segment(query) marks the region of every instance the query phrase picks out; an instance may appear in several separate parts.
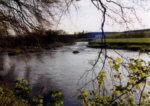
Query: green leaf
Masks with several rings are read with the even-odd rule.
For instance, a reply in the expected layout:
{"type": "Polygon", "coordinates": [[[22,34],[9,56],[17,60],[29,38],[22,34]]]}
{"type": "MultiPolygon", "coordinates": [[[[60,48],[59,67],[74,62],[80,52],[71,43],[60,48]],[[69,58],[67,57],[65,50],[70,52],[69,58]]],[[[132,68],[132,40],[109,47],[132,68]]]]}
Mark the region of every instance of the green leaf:
{"type": "Polygon", "coordinates": [[[120,65],[116,64],[115,63],[112,67],[113,69],[118,70],[120,67],[120,65]]]}
{"type": "Polygon", "coordinates": [[[150,86],[150,81],[147,82],[148,86],[150,86]]]}
{"type": "Polygon", "coordinates": [[[117,56],[116,61],[117,63],[121,63],[123,61],[118,57],[117,56]]]}
{"type": "Polygon", "coordinates": [[[88,96],[88,91],[85,91],[81,94],[84,96],[88,96]]]}
{"type": "Polygon", "coordinates": [[[121,91],[117,91],[119,90],[115,91],[116,94],[121,95],[121,91]]]}
{"type": "Polygon", "coordinates": [[[140,74],[139,77],[142,78],[146,77],[146,72],[145,74],[144,72],[140,74]]]}
{"type": "Polygon", "coordinates": [[[113,61],[111,60],[110,59],[109,64],[112,64],[113,61]]]}
{"type": "Polygon", "coordinates": [[[140,89],[142,86],[141,84],[138,85],[140,89]]]}

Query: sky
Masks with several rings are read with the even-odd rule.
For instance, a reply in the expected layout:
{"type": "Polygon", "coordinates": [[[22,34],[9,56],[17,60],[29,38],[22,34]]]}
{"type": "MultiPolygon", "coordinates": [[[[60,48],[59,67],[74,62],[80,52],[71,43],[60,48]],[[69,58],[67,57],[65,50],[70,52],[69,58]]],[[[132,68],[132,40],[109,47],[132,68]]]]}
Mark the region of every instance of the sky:
{"type": "MultiPolygon", "coordinates": [[[[61,29],[66,31],[66,32],[71,34],[77,32],[98,32],[102,31],[100,29],[102,19],[102,15],[100,11],[96,9],[93,4],[92,4],[90,0],[81,0],[79,1],[78,1],[76,6],[78,6],[77,11],[72,5],[70,8],[70,13],[66,15],[64,15],[61,19],[60,23],[59,24],[55,29],[61,29]]],[[[137,16],[140,20],[140,24],[138,21],[137,22],[134,15],[133,17],[131,13],[127,13],[126,16],[128,18],[134,22],[130,22],[130,23],[127,28],[125,24],[119,25],[121,24],[118,24],[111,19],[107,17],[106,19],[105,28],[104,26],[105,31],[121,31],[130,30],[141,29],[150,28],[150,12],[148,11],[150,7],[150,0],[143,0],[143,2],[141,2],[140,0],[136,0],[140,2],[135,3],[138,5],[134,7],[136,8],[137,16]],[[131,18],[133,19],[130,19],[131,18]]],[[[125,2],[124,6],[125,5],[134,6],[133,2],[131,2],[129,5],[129,2],[125,2]]],[[[120,17],[113,15],[116,19],[120,17]]],[[[127,1],[131,1],[132,0],[125,0],[127,1]]],[[[113,4],[112,7],[113,9],[113,4]]],[[[115,8],[114,10],[116,11],[115,8]]]]}

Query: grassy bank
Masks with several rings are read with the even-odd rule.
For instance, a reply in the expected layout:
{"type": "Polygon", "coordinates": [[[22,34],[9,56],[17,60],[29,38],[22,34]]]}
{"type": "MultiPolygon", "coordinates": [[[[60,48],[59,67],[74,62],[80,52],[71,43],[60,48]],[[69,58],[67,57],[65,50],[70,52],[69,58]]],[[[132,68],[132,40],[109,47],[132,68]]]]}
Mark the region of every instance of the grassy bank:
{"type": "MultiPolygon", "coordinates": [[[[120,49],[135,50],[141,50],[150,51],[150,38],[119,38],[117,39],[106,39],[106,48],[115,49],[120,49]]],[[[103,47],[102,48],[105,46],[101,44],[101,40],[99,39],[100,40],[96,40],[89,42],[89,45],[87,46],[97,48],[103,47]]]]}
{"type": "MultiPolygon", "coordinates": [[[[150,38],[120,38],[116,39],[106,39],[106,42],[109,43],[140,43],[138,44],[144,43],[142,44],[150,43],[150,38]]],[[[96,40],[92,41],[94,43],[100,43],[101,41],[101,39],[96,40]]]]}
{"type": "Polygon", "coordinates": [[[111,33],[106,35],[106,38],[113,38],[117,39],[122,38],[150,38],[150,29],[145,29],[141,30],[136,30],[121,32],[117,32],[111,33]]]}

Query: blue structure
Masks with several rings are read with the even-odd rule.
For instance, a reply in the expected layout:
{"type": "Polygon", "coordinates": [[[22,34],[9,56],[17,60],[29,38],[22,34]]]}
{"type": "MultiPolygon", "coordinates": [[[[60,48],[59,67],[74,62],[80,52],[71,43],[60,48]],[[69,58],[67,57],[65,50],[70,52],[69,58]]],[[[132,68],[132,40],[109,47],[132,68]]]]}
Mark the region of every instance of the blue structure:
{"type": "Polygon", "coordinates": [[[88,38],[98,39],[101,39],[102,37],[102,32],[89,32],[88,34],[87,32],[88,38]]]}
{"type": "MultiPolygon", "coordinates": [[[[78,35],[78,38],[88,38],[97,39],[101,39],[102,37],[102,32],[89,32],[87,33],[82,33],[78,35]]],[[[104,32],[105,34],[106,37],[108,34],[119,33],[117,32],[104,32]]]]}

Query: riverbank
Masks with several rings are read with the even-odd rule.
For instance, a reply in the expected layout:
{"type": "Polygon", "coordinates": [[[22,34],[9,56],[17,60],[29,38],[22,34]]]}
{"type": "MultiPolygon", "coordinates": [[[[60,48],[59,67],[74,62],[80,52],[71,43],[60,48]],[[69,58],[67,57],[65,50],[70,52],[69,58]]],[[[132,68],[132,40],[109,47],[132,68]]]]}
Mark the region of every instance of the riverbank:
{"type": "Polygon", "coordinates": [[[36,52],[41,51],[45,49],[50,49],[62,46],[74,44],[75,40],[75,36],[63,35],[59,35],[57,32],[49,30],[50,31],[42,32],[36,32],[25,35],[11,36],[0,36],[0,53],[8,53],[10,55],[14,55],[22,53],[31,52],[36,52]]]}
{"type": "MultiPolygon", "coordinates": [[[[91,80],[91,76],[92,74],[90,73],[79,82],[79,80],[86,70],[90,69],[92,64],[93,64],[95,59],[96,59],[99,52],[99,49],[95,49],[86,47],[87,43],[83,42],[78,42],[74,45],[70,46],[65,46],[55,49],[57,50],[52,51],[48,50],[44,52],[36,53],[32,53],[13,56],[3,56],[3,61],[2,61],[5,67],[3,68],[6,69],[2,72],[1,76],[11,81],[14,81],[19,77],[26,79],[32,87],[33,88],[32,93],[33,95],[37,95],[41,90],[44,86],[44,92],[47,92],[47,90],[52,89],[62,89],[62,91],[64,95],[64,106],[80,106],[80,104],[75,95],[77,95],[77,89],[78,89],[84,85],[87,81],[91,80]],[[80,53],[76,54],[72,54],[72,50],[79,50],[80,53]]],[[[114,58],[122,56],[126,58],[125,61],[120,64],[125,63],[126,66],[126,59],[135,58],[139,58],[139,53],[140,52],[135,52],[123,50],[117,50],[115,51],[111,50],[107,50],[108,56],[109,56],[114,58]]],[[[144,54],[140,56],[140,57],[146,61],[150,61],[150,57],[149,59],[147,54],[144,54]]],[[[109,74],[109,72],[113,71],[108,67],[109,63],[106,63],[105,69],[106,68],[108,72],[108,77],[109,78],[111,78],[111,74],[109,74]]],[[[110,81],[106,81],[106,89],[107,87],[109,92],[110,91],[109,89],[112,83],[110,79],[110,81]]],[[[97,72],[99,71],[99,67],[102,65],[100,59],[100,61],[95,68],[96,73],[97,72]]],[[[122,72],[126,75],[127,71],[125,70],[119,70],[122,72]]],[[[89,88],[91,87],[89,84],[89,88]]]]}
{"type": "Polygon", "coordinates": [[[39,46],[40,47],[35,46],[31,46],[25,47],[27,46],[22,47],[12,48],[7,48],[3,47],[5,48],[0,47],[0,54],[4,53],[8,53],[8,55],[15,55],[25,53],[30,53],[44,51],[42,50],[54,49],[58,47],[69,45],[75,44],[73,43],[75,42],[71,43],[58,42],[54,42],[56,43],[53,43],[43,47],[39,46]]]}
{"type": "Polygon", "coordinates": [[[106,39],[105,45],[101,43],[101,39],[97,40],[96,40],[89,42],[88,47],[97,48],[101,48],[116,49],[123,49],[127,50],[140,51],[150,51],[150,46],[149,48],[150,42],[150,38],[120,38],[116,39],[106,39]]]}

